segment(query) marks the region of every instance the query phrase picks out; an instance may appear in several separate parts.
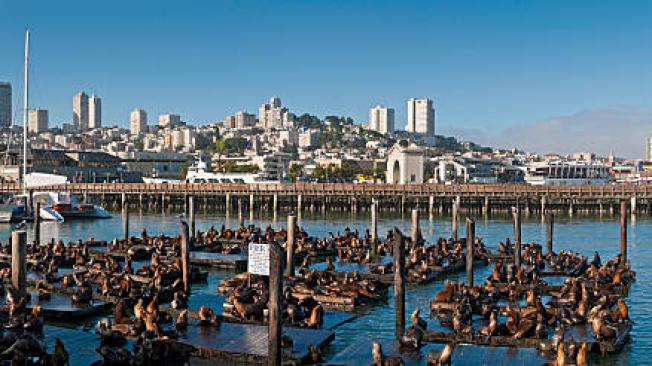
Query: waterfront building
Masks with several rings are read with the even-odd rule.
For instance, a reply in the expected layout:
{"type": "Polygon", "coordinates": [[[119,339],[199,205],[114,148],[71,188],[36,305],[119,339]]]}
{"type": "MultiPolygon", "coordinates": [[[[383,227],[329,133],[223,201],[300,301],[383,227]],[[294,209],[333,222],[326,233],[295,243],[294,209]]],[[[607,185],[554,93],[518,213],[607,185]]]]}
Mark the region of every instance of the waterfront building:
{"type": "Polygon", "coordinates": [[[386,108],[379,105],[375,107],[370,109],[369,116],[368,129],[379,132],[384,134],[394,132],[394,109],[390,108],[386,108]]]}
{"type": "Polygon", "coordinates": [[[96,129],[102,127],[101,116],[101,98],[93,94],[88,100],[88,113],[89,117],[88,126],[89,129],[96,129]]]}
{"type": "Polygon", "coordinates": [[[28,122],[29,120],[28,127],[28,132],[36,134],[46,131],[48,128],[49,120],[48,110],[42,109],[31,109],[29,111],[28,122]]]}
{"type": "Polygon", "coordinates": [[[423,184],[424,162],[424,150],[413,143],[409,143],[405,140],[401,140],[392,146],[388,152],[387,156],[386,179],[386,183],[401,184],[423,184]]]}
{"type": "Polygon", "coordinates": [[[80,131],[84,131],[88,130],[89,126],[89,102],[88,95],[83,91],[73,96],[73,126],[80,131]]]}
{"type": "Polygon", "coordinates": [[[130,115],[130,131],[132,135],[139,135],[147,132],[147,113],[142,109],[137,108],[132,111],[130,115]]]}
{"type": "Polygon", "coordinates": [[[431,99],[420,99],[410,98],[407,103],[407,118],[406,131],[408,132],[422,134],[428,136],[435,136],[435,113],[432,101],[431,99]]]}
{"type": "Polygon", "coordinates": [[[162,127],[173,127],[182,123],[179,115],[173,114],[164,114],[159,116],[159,126],[162,127]]]}
{"type": "Polygon", "coordinates": [[[11,126],[12,122],[12,88],[10,82],[0,82],[0,127],[7,127],[11,126]]]}

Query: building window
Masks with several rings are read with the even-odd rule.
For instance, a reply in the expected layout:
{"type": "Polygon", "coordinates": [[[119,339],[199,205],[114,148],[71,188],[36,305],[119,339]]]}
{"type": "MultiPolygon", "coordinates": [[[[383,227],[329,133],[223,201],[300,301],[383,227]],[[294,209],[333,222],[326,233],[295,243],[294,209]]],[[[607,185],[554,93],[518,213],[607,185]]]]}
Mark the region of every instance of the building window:
{"type": "Polygon", "coordinates": [[[412,174],[411,177],[411,182],[415,182],[416,181],[416,177],[415,174],[412,174]]]}

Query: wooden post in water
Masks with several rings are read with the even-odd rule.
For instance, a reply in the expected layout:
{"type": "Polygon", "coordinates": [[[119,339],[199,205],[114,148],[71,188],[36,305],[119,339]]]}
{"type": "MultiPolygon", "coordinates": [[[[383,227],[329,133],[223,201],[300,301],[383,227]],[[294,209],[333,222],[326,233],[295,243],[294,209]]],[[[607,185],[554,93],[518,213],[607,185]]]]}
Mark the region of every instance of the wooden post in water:
{"type": "Polygon", "coordinates": [[[626,203],[623,199],[620,203],[620,246],[621,264],[626,264],[627,260],[627,208],[626,203]]]}
{"type": "Polygon", "coordinates": [[[225,198],[225,210],[227,214],[230,212],[231,206],[231,198],[230,193],[226,193],[225,198]]]}
{"type": "Polygon", "coordinates": [[[467,282],[467,286],[472,287],[474,284],[474,276],[473,269],[474,253],[475,231],[475,221],[467,217],[466,222],[466,268],[467,282]]]}
{"type": "Polygon", "coordinates": [[[403,335],[405,330],[405,290],[404,277],[405,267],[404,240],[402,233],[395,227],[393,236],[394,281],[395,313],[395,331],[396,339],[400,339],[403,335]]]}
{"type": "Polygon", "coordinates": [[[453,201],[452,210],[452,235],[454,240],[458,240],[458,201],[453,201]]]}
{"type": "Polygon", "coordinates": [[[515,244],[514,253],[514,263],[518,269],[521,265],[521,218],[520,209],[517,207],[512,207],[513,218],[514,228],[514,246],[515,244]]]}
{"type": "Polygon", "coordinates": [[[419,234],[419,214],[418,209],[412,209],[412,221],[411,234],[412,244],[414,247],[417,243],[418,238],[419,234]]]}
{"type": "Polygon", "coordinates": [[[242,209],[242,202],[240,198],[238,200],[238,216],[239,224],[240,228],[244,228],[244,221],[242,209]]]}
{"type": "Polygon", "coordinates": [[[276,214],[278,207],[278,194],[276,193],[274,193],[273,198],[273,213],[276,214]]]}
{"type": "Polygon", "coordinates": [[[181,248],[182,270],[182,275],[184,290],[189,296],[191,287],[190,280],[190,251],[189,228],[188,224],[185,220],[181,220],[181,248]]]}
{"type": "Polygon", "coordinates": [[[12,231],[12,256],[11,271],[12,285],[14,289],[19,296],[25,295],[26,291],[26,249],[27,233],[24,231],[12,231]]]}
{"type": "Polygon", "coordinates": [[[553,254],[553,244],[554,222],[554,214],[551,212],[546,212],[546,233],[547,253],[553,254]]]}
{"type": "Polygon", "coordinates": [[[377,205],[374,199],[372,199],[371,208],[371,244],[372,256],[375,261],[377,253],[378,230],[377,223],[378,225],[377,218],[377,205]]]}
{"type": "Polygon", "coordinates": [[[286,250],[287,254],[286,259],[286,269],[285,274],[288,276],[294,276],[295,272],[294,265],[294,260],[293,258],[295,249],[296,227],[296,216],[289,215],[287,219],[287,235],[286,250]]]}
{"type": "Polygon", "coordinates": [[[34,212],[34,241],[38,244],[40,244],[40,228],[41,221],[40,214],[41,203],[37,201],[36,206],[36,208],[34,212]]]}
{"type": "Polygon", "coordinates": [[[268,365],[272,366],[280,366],[282,361],[281,339],[282,333],[282,325],[281,321],[282,313],[282,268],[281,250],[277,243],[269,243],[270,264],[269,273],[269,314],[268,337],[268,365]]]}
{"type": "Polygon", "coordinates": [[[190,226],[190,238],[194,238],[196,234],[195,212],[194,198],[191,194],[188,198],[188,207],[190,226]]]}
{"type": "Polygon", "coordinates": [[[123,202],[122,212],[123,224],[123,228],[124,238],[127,242],[129,239],[129,217],[128,202],[123,202]]]}

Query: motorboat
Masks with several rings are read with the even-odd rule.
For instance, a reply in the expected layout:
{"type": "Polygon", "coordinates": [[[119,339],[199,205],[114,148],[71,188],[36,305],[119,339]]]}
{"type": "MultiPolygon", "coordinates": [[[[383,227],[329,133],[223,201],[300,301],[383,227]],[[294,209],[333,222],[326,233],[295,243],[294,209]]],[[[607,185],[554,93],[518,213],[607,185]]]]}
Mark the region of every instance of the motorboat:
{"type": "Polygon", "coordinates": [[[29,221],[33,219],[31,212],[28,206],[28,196],[23,194],[19,194],[1,199],[0,206],[0,223],[29,221]]]}
{"type": "Polygon", "coordinates": [[[34,194],[34,201],[42,203],[40,212],[40,217],[45,220],[50,220],[61,221],[71,219],[101,219],[112,218],[111,214],[101,206],[90,204],[80,202],[75,196],[65,192],[40,192],[34,194]]]}

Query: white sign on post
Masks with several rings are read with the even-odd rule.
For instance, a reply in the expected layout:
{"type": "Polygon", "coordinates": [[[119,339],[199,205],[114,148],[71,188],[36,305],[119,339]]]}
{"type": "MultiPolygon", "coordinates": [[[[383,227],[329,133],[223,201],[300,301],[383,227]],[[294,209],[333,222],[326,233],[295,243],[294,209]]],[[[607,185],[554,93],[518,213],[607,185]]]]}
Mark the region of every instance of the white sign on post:
{"type": "Polygon", "coordinates": [[[252,274],[269,276],[270,261],[269,244],[262,244],[250,243],[248,249],[248,272],[252,274]]]}

